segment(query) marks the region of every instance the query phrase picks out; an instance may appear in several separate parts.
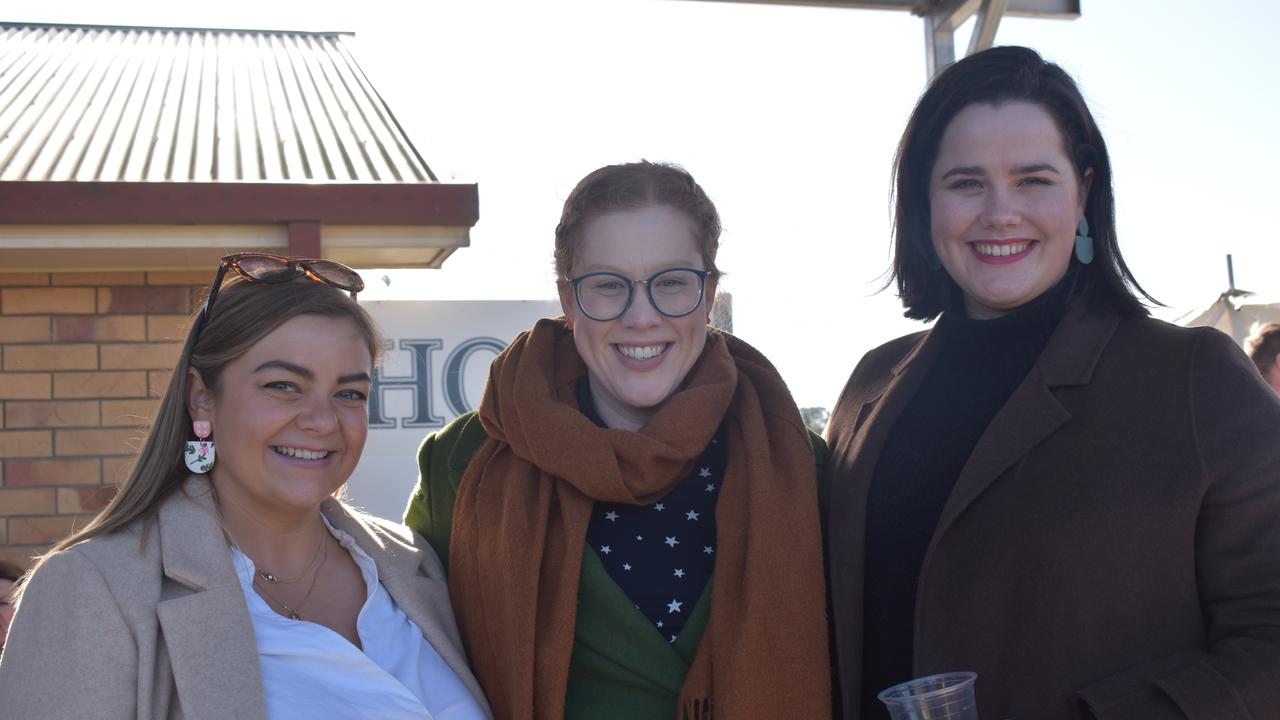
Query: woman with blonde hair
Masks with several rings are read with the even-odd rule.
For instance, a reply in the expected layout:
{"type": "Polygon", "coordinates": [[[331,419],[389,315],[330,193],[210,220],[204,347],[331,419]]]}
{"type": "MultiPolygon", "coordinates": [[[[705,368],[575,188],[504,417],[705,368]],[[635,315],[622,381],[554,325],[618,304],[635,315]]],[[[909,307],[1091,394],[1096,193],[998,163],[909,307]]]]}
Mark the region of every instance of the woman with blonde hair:
{"type": "Polygon", "coordinates": [[[443,718],[462,720],[489,717],[488,706],[465,662],[438,558],[420,536],[354,510],[336,497],[360,458],[367,432],[367,396],[382,340],[372,321],[353,299],[364,283],[353,270],[334,262],[242,253],[223,258],[206,302],[196,318],[132,473],[105,511],[42,558],[25,582],[0,668],[0,689],[6,712],[22,718],[443,718]],[[238,276],[221,287],[228,271],[238,276]]]}

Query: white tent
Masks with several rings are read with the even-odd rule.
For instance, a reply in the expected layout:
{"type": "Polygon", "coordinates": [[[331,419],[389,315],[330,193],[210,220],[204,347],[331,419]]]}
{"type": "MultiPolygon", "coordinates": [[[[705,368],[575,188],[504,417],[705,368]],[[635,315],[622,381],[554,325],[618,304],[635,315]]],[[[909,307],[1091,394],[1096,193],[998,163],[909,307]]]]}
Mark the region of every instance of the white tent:
{"type": "Polygon", "coordinates": [[[1206,308],[1190,312],[1176,319],[1177,324],[1190,327],[1195,326],[1208,326],[1213,327],[1233,337],[1240,344],[1249,334],[1251,326],[1255,323],[1280,322],[1280,297],[1263,297],[1254,293],[1231,288],[1206,308]]]}

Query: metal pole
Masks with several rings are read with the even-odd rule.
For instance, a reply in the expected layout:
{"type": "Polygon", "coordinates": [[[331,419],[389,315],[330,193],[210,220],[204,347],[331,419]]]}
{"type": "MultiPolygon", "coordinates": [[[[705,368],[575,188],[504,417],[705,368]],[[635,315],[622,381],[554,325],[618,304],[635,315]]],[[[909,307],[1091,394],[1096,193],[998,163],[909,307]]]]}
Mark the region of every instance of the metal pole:
{"type": "Polygon", "coordinates": [[[999,23],[1006,12],[1009,4],[1009,0],[983,0],[980,9],[978,10],[976,23],[971,38],[968,53],[970,55],[993,46],[999,23]]]}
{"type": "Polygon", "coordinates": [[[1228,253],[1226,257],[1229,280],[1229,291],[1233,291],[1236,289],[1234,279],[1232,255],[1228,253]]]}
{"type": "Polygon", "coordinates": [[[931,81],[941,70],[955,61],[954,39],[952,30],[946,28],[937,16],[929,15],[924,18],[924,24],[926,40],[926,65],[927,81],[931,81]]]}

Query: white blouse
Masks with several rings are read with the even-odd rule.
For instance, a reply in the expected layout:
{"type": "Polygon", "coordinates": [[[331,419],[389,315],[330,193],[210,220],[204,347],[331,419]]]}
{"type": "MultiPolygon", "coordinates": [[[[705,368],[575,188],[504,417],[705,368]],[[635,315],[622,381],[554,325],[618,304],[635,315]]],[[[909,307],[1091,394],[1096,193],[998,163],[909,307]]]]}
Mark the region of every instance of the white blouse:
{"type": "Polygon", "coordinates": [[[259,653],[268,717],[272,720],[324,718],[398,720],[484,720],[485,714],[460,680],[423,636],[421,630],[394,602],[379,580],[375,563],[348,534],[326,522],[327,527],[360,568],[368,594],[355,623],[363,651],[327,627],[312,622],[291,620],[275,613],[251,586],[256,570],[252,560],[236,548],[231,550],[248,607],[259,653]]]}

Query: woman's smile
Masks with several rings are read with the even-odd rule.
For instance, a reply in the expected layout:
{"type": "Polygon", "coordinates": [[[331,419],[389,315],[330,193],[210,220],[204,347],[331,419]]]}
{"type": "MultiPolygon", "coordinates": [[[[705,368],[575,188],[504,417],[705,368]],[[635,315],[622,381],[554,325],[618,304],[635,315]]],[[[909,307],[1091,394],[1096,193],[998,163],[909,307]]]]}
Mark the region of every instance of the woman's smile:
{"type": "Polygon", "coordinates": [[[326,460],[333,455],[333,451],[321,450],[309,450],[301,447],[279,446],[272,446],[274,452],[282,456],[292,459],[310,462],[314,462],[326,460]]]}
{"type": "Polygon", "coordinates": [[[990,264],[1007,264],[1016,262],[1028,256],[1035,248],[1037,243],[1031,240],[1022,239],[1014,240],[981,240],[967,243],[979,261],[990,264]]]}
{"type": "Polygon", "coordinates": [[[619,343],[613,345],[620,355],[634,364],[638,370],[661,363],[661,358],[671,346],[671,343],[636,345],[619,343]]]}

